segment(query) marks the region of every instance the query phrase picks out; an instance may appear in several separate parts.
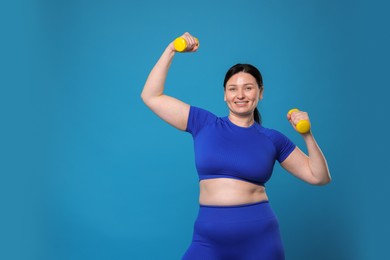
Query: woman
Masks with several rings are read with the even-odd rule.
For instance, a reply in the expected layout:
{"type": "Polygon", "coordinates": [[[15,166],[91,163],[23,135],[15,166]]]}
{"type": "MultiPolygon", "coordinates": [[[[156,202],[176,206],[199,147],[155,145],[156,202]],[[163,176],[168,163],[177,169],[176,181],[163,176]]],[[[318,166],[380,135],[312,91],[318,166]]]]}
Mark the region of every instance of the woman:
{"type": "MultiPolygon", "coordinates": [[[[310,184],[321,185],[329,183],[331,179],[326,161],[311,132],[302,135],[307,146],[308,156],[292,143],[286,136],[275,130],[264,128],[261,124],[261,118],[256,106],[263,97],[263,84],[261,74],[254,66],[247,64],[237,64],[227,71],[224,83],[224,99],[229,109],[229,116],[220,118],[203,109],[195,107],[164,94],[164,85],[169,68],[175,54],[173,41],[168,46],[152,70],[146,82],[141,96],[146,105],[161,118],[174,127],[192,134],[194,141],[196,165],[200,181],[199,213],[195,222],[192,242],[182,259],[188,260],[196,259],[279,260],[284,259],[284,252],[277,219],[269,204],[264,184],[271,176],[275,161],[278,160],[282,167],[295,176],[310,184]]],[[[302,119],[309,120],[308,113],[300,111],[286,115],[293,127],[302,119]]],[[[183,36],[187,42],[187,52],[195,52],[198,48],[196,39],[186,32],[183,36]]]]}

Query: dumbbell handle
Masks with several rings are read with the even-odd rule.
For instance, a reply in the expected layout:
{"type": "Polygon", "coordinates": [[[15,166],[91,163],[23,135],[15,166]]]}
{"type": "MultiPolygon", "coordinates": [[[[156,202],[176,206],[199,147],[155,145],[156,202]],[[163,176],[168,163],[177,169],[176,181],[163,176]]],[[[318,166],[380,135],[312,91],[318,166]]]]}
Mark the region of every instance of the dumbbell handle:
{"type": "MultiPolygon", "coordinates": [[[[310,126],[311,128],[310,121],[302,119],[304,120],[299,120],[297,124],[295,126],[296,129],[299,133],[304,134],[310,131],[310,126]]],[[[295,112],[299,112],[299,109],[295,108],[288,111],[289,116],[290,115],[295,112]]]]}

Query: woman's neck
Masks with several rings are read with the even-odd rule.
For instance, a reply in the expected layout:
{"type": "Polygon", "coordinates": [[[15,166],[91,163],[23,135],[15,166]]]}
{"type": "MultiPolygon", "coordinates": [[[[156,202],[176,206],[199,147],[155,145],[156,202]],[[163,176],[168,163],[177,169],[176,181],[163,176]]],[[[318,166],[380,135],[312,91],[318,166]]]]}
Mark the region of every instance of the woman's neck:
{"type": "Polygon", "coordinates": [[[254,124],[254,119],[253,115],[251,116],[238,116],[234,114],[230,113],[228,117],[231,122],[241,127],[249,127],[254,124]]]}

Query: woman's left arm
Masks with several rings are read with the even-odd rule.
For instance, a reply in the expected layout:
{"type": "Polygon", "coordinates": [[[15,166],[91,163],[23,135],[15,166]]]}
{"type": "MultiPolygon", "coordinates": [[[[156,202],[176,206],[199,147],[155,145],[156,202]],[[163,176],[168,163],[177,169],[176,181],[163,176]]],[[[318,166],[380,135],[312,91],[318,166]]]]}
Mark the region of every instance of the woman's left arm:
{"type": "MultiPolygon", "coordinates": [[[[307,132],[309,133],[301,134],[307,146],[308,156],[297,147],[293,151],[281,164],[282,167],[295,176],[299,178],[308,183],[315,185],[323,185],[328,184],[331,180],[330,174],[326,160],[311,131],[307,132]]],[[[296,123],[303,119],[309,120],[308,116],[306,112],[299,111],[291,115],[287,115],[288,120],[289,120],[294,128],[295,128],[296,123]]]]}

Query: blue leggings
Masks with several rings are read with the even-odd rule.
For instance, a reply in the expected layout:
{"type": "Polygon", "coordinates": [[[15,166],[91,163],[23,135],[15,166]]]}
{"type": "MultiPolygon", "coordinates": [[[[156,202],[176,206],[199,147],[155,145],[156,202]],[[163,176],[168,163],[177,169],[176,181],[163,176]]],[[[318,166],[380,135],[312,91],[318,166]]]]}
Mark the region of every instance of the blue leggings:
{"type": "Polygon", "coordinates": [[[200,205],[198,215],[194,224],[194,228],[192,242],[182,258],[182,260],[284,260],[284,249],[279,230],[278,220],[267,200],[261,202],[232,206],[214,206],[200,205]]]}

